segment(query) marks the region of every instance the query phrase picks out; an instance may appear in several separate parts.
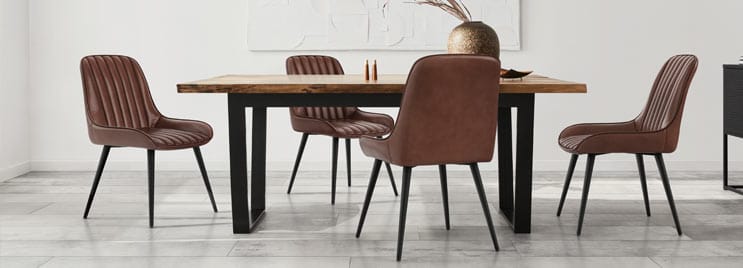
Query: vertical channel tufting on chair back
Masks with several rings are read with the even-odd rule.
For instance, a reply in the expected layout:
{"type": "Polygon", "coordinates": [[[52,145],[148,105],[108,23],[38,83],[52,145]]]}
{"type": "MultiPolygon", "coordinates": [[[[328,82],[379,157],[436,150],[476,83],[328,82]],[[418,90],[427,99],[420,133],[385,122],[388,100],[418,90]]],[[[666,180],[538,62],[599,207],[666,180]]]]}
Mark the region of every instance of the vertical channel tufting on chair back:
{"type": "Polygon", "coordinates": [[[152,99],[145,76],[136,60],[127,56],[111,55],[94,55],[83,57],[80,65],[84,89],[86,112],[89,124],[93,124],[106,127],[143,129],[154,126],[162,116],[156,108],[152,99]]]}
{"type": "Polygon", "coordinates": [[[645,108],[635,121],[635,126],[640,131],[659,131],[663,130],[667,131],[667,140],[666,144],[667,148],[671,150],[675,149],[677,143],[680,130],[680,125],[685,101],[689,87],[698,66],[698,60],[696,56],[692,55],[678,55],[672,57],[664,64],[655,81],[647,103],[645,108]]]}
{"type": "MultiPolygon", "coordinates": [[[[340,75],[344,74],[343,68],[338,60],[330,56],[314,55],[300,55],[287,58],[286,63],[286,71],[288,75],[340,75]]],[[[356,108],[350,107],[292,107],[290,109],[292,116],[297,116],[306,117],[324,120],[337,120],[347,118],[347,116],[355,112],[356,108]]]]}

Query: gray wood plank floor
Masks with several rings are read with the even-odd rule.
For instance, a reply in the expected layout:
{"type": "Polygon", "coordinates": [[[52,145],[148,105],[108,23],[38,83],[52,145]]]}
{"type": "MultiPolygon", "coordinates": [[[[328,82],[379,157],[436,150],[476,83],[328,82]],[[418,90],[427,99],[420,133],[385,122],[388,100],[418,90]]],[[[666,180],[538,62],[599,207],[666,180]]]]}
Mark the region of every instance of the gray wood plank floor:
{"type": "MultiPolygon", "coordinates": [[[[743,263],[743,196],[722,190],[720,172],[671,172],[671,180],[684,233],[681,237],[676,233],[662,186],[656,173],[648,173],[652,216],[645,217],[640,186],[636,172],[597,172],[594,178],[582,237],[575,236],[582,175],[577,171],[562,216],[558,218],[555,214],[565,172],[535,172],[532,234],[514,234],[498,210],[497,173],[488,171],[483,174],[502,249],[498,254],[492,248],[481,209],[469,172],[449,171],[452,230],[445,231],[438,174],[434,171],[414,171],[403,262],[397,264],[394,259],[399,200],[393,194],[385,175],[381,173],[362,237],[356,240],[354,234],[368,179],[368,172],[354,172],[353,187],[345,186],[345,171],[339,171],[337,204],[331,207],[329,172],[299,172],[292,195],[285,194],[289,172],[268,172],[268,213],[258,231],[252,234],[234,235],[231,230],[229,183],[226,172],[210,172],[220,213],[212,212],[198,172],[157,172],[155,228],[147,228],[147,193],[145,172],[105,172],[88,220],[81,219],[93,172],[34,172],[0,183],[0,267],[389,267],[741,267],[743,263]]],[[[732,173],[733,177],[743,178],[743,173],[732,173]]]]}

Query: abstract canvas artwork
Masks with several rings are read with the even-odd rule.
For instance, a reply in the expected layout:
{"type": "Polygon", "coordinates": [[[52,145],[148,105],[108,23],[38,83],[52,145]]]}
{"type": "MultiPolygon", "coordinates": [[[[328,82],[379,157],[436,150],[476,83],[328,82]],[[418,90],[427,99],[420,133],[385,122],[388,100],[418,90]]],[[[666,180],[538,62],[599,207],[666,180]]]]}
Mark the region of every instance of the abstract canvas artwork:
{"type": "MultiPolygon", "coordinates": [[[[260,51],[319,50],[445,50],[449,33],[460,22],[450,15],[434,7],[411,4],[409,0],[393,0],[385,7],[385,0],[249,0],[249,22],[248,45],[250,50],[260,51]]],[[[520,50],[520,0],[463,0],[472,13],[473,20],[485,22],[495,29],[499,36],[502,50],[520,50]]]]}

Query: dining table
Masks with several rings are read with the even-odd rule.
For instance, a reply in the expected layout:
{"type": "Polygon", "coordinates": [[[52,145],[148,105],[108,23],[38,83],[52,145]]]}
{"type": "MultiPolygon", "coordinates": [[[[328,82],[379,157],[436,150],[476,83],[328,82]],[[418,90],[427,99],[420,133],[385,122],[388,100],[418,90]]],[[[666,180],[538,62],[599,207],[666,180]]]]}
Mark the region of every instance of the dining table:
{"type": "MultiPolygon", "coordinates": [[[[178,93],[227,94],[229,139],[229,168],[233,233],[250,233],[259,225],[266,212],[266,171],[267,109],[278,107],[328,107],[332,106],[381,107],[399,107],[403,96],[407,78],[407,74],[393,75],[380,75],[377,80],[367,80],[361,75],[271,75],[231,74],[190,82],[177,84],[178,93]],[[250,177],[248,176],[247,133],[246,108],[252,108],[251,132],[250,177]]],[[[515,233],[531,233],[532,186],[535,102],[535,96],[563,93],[587,93],[587,84],[562,80],[534,74],[519,79],[501,79],[497,131],[497,158],[499,206],[501,212],[510,223],[515,233]],[[513,157],[512,110],[516,110],[516,121],[515,162],[513,157]]]]}

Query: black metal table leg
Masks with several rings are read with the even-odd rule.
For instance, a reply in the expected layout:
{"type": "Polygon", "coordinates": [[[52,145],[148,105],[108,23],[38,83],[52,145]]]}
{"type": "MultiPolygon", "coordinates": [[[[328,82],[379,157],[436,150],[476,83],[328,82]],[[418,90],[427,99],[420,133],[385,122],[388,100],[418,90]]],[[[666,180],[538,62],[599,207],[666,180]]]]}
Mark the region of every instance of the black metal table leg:
{"type": "Polygon", "coordinates": [[[248,202],[247,163],[247,153],[245,106],[241,104],[238,95],[228,94],[228,101],[229,140],[230,162],[230,174],[231,196],[232,215],[233,225],[233,233],[249,233],[251,228],[248,202]]]}
{"type": "Polygon", "coordinates": [[[266,204],[265,196],[266,190],[266,147],[267,125],[267,109],[265,106],[261,107],[255,106],[252,110],[252,141],[251,145],[252,149],[251,156],[251,187],[250,191],[251,197],[251,208],[250,212],[253,225],[261,219],[265,210],[266,204]]]}
{"type": "Polygon", "coordinates": [[[517,112],[517,129],[516,162],[515,197],[513,225],[515,233],[530,233],[531,222],[532,176],[533,169],[534,115],[534,94],[523,94],[524,102],[519,105],[517,112]]]}
{"type": "Polygon", "coordinates": [[[233,229],[233,233],[249,233],[260,219],[265,208],[265,127],[266,107],[254,109],[253,114],[253,139],[253,165],[252,176],[253,181],[252,188],[252,200],[253,209],[250,209],[248,188],[247,161],[246,123],[245,110],[246,106],[243,100],[244,96],[239,94],[228,94],[228,103],[229,138],[230,154],[230,177],[233,229]]]}
{"type": "Polygon", "coordinates": [[[498,114],[497,140],[498,142],[498,167],[499,189],[499,206],[502,212],[509,221],[513,223],[513,175],[512,142],[511,113],[511,107],[500,107],[498,114]]]}
{"type": "Polygon", "coordinates": [[[511,223],[515,233],[530,233],[531,221],[531,210],[533,154],[534,114],[535,94],[512,94],[501,96],[498,120],[498,152],[500,208],[502,212],[511,223]],[[512,138],[511,107],[517,108],[517,130],[515,178],[513,175],[514,171],[512,149],[512,138]]]}

